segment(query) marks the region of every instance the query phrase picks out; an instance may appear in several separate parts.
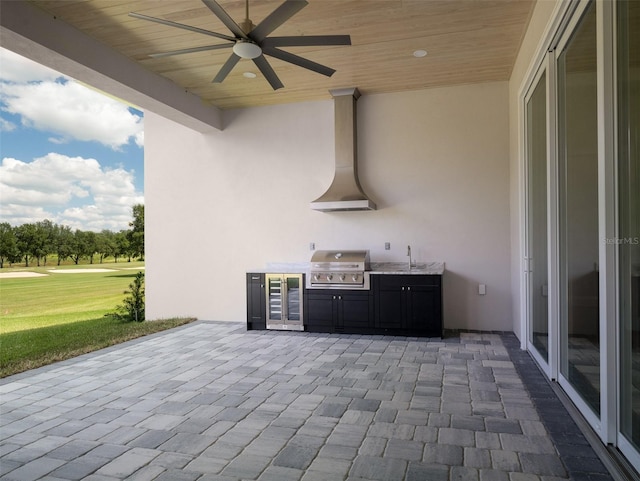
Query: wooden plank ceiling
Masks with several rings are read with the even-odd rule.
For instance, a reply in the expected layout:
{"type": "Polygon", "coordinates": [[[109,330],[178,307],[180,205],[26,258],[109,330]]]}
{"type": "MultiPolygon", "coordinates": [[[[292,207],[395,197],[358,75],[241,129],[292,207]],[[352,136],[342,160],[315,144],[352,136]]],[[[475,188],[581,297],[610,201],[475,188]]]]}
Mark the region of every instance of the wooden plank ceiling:
{"type": "MultiPolygon", "coordinates": [[[[270,36],[350,34],[352,46],[288,47],[283,49],[335,69],[335,73],[330,78],[271,57],[266,57],[285,86],[274,92],[251,60],[241,60],[221,85],[210,82],[231,53],[231,48],[153,59],[150,54],[226,42],[213,37],[129,17],[128,12],[135,12],[233,36],[219,20],[200,0],[34,0],[35,5],[92,37],[222,109],[238,108],[330,98],[328,89],[357,86],[364,95],[422,89],[431,87],[491,81],[508,80],[534,4],[536,0],[309,0],[309,4],[273,32],[270,36]],[[427,56],[418,59],[411,54],[418,49],[427,50],[427,56]],[[245,71],[257,74],[256,79],[245,78],[245,71]]],[[[249,0],[249,16],[255,25],[281,4],[283,0],[249,0]]],[[[238,24],[245,18],[245,0],[217,0],[238,24]]]]}

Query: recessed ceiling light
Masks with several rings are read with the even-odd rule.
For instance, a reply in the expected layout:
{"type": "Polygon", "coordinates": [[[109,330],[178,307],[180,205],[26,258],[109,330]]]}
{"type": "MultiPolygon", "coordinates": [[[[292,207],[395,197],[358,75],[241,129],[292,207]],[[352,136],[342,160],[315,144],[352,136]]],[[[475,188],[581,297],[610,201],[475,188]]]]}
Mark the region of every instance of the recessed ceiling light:
{"type": "Polygon", "coordinates": [[[244,72],[243,75],[245,78],[249,78],[251,79],[256,78],[256,74],[252,72],[244,72]]]}
{"type": "Polygon", "coordinates": [[[413,56],[417,58],[421,58],[426,56],[427,55],[427,51],[423,50],[419,49],[421,50],[416,50],[413,52],[413,56]]]}

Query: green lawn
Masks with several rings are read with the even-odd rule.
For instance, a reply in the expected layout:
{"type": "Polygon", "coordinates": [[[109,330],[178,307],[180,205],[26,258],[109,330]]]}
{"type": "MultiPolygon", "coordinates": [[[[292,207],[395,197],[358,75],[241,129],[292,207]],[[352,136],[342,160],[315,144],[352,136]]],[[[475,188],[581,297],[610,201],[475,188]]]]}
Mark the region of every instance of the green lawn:
{"type": "Polygon", "coordinates": [[[194,319],[173,319],[156,321],[134,322],[123,322],[107,316],[99,318],[71,323],[18,331],[0,335],[0,378],[100,349],[146,335],[178,326],[192,321],[194,319]]]}
{"type": "Polygon", "coordinates": [[[49,274],[43,277],[15,278],[0,278],[0,334],[97,318],[114,311],[124,298],[124,292],[132,281],[136,273],[144,268],[144,262],[116,263],[56,267],[52,266],[36,268],[2,269],[0,273],[26,271],[49,274]],[[105,273],[55,273],[53,270],[110,269],[105,273]]]}
{"type": "Polygon", "coordinates": [[[140,322],[122,322],[106,314],[113,313],[125,296],[125,292],[137,273],[145,267],[142,261],[105,264],[1,269],[0,273],[26,271],[47,274],[41,277],[7,278],[0,275],[0,378],[45,365],[187,323],[194,319],[175,319],[140,322]],[[72,273],[56,273],[50,270],[110,269],[108,272],[72,273]]]}

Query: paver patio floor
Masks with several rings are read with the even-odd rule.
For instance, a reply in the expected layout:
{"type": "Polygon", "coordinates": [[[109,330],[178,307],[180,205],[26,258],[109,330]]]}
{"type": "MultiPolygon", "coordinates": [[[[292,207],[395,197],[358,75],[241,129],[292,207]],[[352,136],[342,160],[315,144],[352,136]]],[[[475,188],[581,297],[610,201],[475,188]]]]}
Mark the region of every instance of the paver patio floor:
{"type": "MultiPolygon", "coordinates": [[[[511,356],[516,339],[512,335],[464,333],[438,341],[414,338],[261,331],[247,332],[241,323],[200,322],[0,380],[0,480],[166,480],[237,481],[392,480],[557,481],[563,479],[607,480],[611,479],[567,416],[567,429],[545,423],[511,356]]],[[[524,352],[515,363],[536,371],[531,360],[524,352]]]]}

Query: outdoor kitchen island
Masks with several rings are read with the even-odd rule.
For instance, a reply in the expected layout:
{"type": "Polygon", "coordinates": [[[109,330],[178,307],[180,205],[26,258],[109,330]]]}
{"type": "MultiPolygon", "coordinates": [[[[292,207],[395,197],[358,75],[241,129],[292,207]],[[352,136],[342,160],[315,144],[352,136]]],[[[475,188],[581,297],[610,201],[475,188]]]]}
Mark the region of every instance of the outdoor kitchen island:
{"type": "MultiPolygon", "coordinates": [[[[442,278],[445,267],[443,262],[418,263],[410,268],[408,262],[371,263],[366,273],[371,282],[364,288],[355,288],[331,286],[326,288],[310,287],[309,276],[313,275],[307,265],[275,265],[266,269],[259,269],[247,274],[247,330],[267,329],[268,318],[274,316],[273,309],[273,294],[269,295],[265,279],[282,274],[282,297],[276,307],[275,316],[292,317],[291,311],[301,313],[304,330],[308,332],[373,334],[432,337],[442,337],[443,329],[442,306],[442,278]],[[290,273],[302,275],[303,285],[291,291],[287,286],[290,273]]],[[[275,325],[287,326],[286,319],[275,325]]]]}

